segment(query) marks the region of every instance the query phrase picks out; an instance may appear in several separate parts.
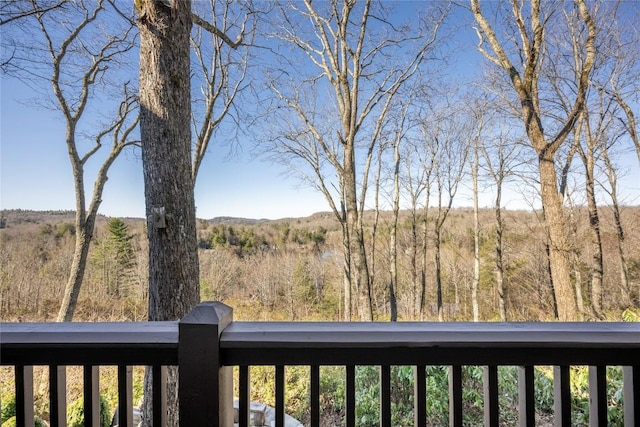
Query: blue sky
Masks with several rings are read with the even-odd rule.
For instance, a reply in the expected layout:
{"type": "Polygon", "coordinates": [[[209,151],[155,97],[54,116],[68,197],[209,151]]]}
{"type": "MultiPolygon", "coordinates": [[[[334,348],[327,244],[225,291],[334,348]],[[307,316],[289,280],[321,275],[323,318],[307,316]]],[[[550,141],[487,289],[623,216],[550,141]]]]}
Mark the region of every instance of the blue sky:
{"type": "MultiPolygon", "coordinates": [[[[3,210],[16,208],[39,210],[76,209],[71,169],[64,141],[64,123],[60,111],[46,110],[34,105],[32,101],[38,94],[18,80],[2,76],[1,82],[0,175],[0,206],[3,210]]],[[[213,144],[200,170],[196,188],[197,214],[199,218],[211,218],[217,216],[233,216],[253,218],[277,218],[305,216],[328,209],[323,197],[311,189],[301,187],[297,180],[285,175],[282,166],[254,158],[248,149],[228,157],[228,149],[213,144]]],[[[141,162],[139,152],[129,151],[122,154],[111,169],[100,209],[101,213],[110,216],[144,217],[144,191],[141,162]]],[[[88,167],[87,193],[88,195],[97,169],[88,167]]]]}
{"type": "MultiPolygon", "coordinates": [[[[41,95],[17,80],[2,74],[0,84],[0,209],[74,210],[75,202],[71,170],[64,140],[64,121],[59,111],[43,109],[33,101],[41,95]]],[[[323,196],[315,190],[304,186],[295,178],[288,176],[283,166],[255,157],[249,140],[240,140],[238,146],[245,147],[233,156],[228,155],[228,147],[212,144],[200,170],[196,186],[197,217],[202,218],[228,216],[271,219],[306,216],[316,212],[330,210],[323,196]]],[[[130,151],[122,154],[111,169],[99,213],[119,217],[144,217],[144,193],[140,152],[130,151]]],[[[624,202],[636,205],[640,203],[640,170],[637,157],[630,149],[620,160],[622,167],[620,188],[624,202]]],[[[464,41],[468,50],[459,54],[455,71],[464,73],[468,70],[478,70],[479,55],[475,50],[475,35],[469,27],[462,27],[455,35],[457,41],[464,41]]],[[[521,209],[530,207],[515,187],[504,195],[507,208],[521,209]]],[[[86,173],[87,199],[90,196],[97,165],[89,164],[86,173]]],[[[468,190],[462,189],[455,206],[470,206],[472,202],[468,190]]],[[[488,190],[480,205],[490,206],[493,196],[488,190]]]]}

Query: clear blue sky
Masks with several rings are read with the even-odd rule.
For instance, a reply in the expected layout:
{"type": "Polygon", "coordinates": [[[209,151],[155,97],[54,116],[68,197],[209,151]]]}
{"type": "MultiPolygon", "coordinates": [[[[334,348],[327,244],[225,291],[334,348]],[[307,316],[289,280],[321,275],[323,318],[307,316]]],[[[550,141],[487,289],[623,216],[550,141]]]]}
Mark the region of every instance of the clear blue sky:
{"type": "MultiPolygon", "coordinates": [[[[0,209],[75,210],[75,199],[70,165],[64,141],[64,121],[59,111],[42,109],[31,102],[40,95],[19,81],[2,74],[0,88],[1,105],[0,114],[0,209]]],[[[297,180],[286,176],[282,167],[253,157],[250,144],[243,144],[246,148],[235,157],[228,158],[228,148],[214,144],[210,149],[200,170],[196,187],[197,217],[231,216],[253,218],[277,218],[306,216],[315,212],[330,210],[321,194],[310,188],[301,186],[297,180]]],[[[99,213],[111,216],[145,217],[141,159],[138,152],[132,151],[122,154],[111,169],[99,213]]],[[[623,161],[620,189],[626,204],[640,204],[640,167],[633,151],[629,150],[623,161]]],[[[456,34],[457,38],[466,39],[470,49],[464,56],[460,55],[459,69],[478,69],[475,59],[480,58],[475,49],[475,34],[467,27],[456,34]]],[[[504,194],[507,207],[515,209],[529,207],[516,190],[504,194]]],[[[90,198],[96,168],[90,165],[86,173],[87,198],[90,198]]],[[[471,199],[468,193],[457,198],[456,206],[471,206],[471,199]]],[[[490,206],[492,196],[488,194],[481,204],[490,206]]]]}
{"type": "MultiPolygon", "coordinates": [[[[0,179],[0,208],[5,209],[17,208],[39,210],[76,209],[71,169],[64,141],[64,121],[59,111],[46,110],[28,103],[38,96],[32,89],[17,80],[2,76],[1,82],[0,179]]],[[[276,218],[305,216],[328,209],[323,197],[310,188],[301,188],[297,180],[284,176],[282,166],[251,158],[250,148],[229,159],[227,148],[213,145],[200,170],[196,188],[197,214],[199,218],[211,218],[217,216],[233,216],[253,218],[276,218]]],[[[123,216],[144,217],[145,213],[142,166],[139,150],[123,153],[111,169],[99,213],[111,216],[123,216]]],[[[91,191],[96,169],[89,167],[87,175],[87,196],[91,191]]]]}

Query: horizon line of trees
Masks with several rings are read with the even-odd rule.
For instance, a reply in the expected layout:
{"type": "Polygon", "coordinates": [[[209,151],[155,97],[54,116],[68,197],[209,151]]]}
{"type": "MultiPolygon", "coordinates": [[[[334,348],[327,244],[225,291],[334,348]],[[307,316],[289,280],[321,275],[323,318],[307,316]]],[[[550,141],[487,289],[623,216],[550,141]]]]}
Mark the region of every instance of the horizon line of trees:
{"type": "MultiPolygon", "coordinates": [[[[340,320],[343,316],[340,258],[340,225],[334,220],[307,218],[294,221],[219,225],[200,222],[198,228],[201,299],[220,300],[233,306],[238,318],[244,320],[340,320]]],[[[472,210],[453,209],[441,233],[442,302],[444,320],[471,320],[477,315],[479,320],[548,320],[554,317],[553,299],[544,252],[544,228],[534,212],[505,212],[503,242],[506,248],[502,291],[498,286],[495,265],[496,232],[491,208],[479,211],[479,282],[474,296],[474,215],[472,210]],[[473,308],[477,299],[477,314],[473,308]]],[[[0,312],[4,319],[49,320],[55,312],[50,310],[62,296],[65,272],[69,265],[75,230],[73,223],[44,216],[38,223],[12,221],[11,226],[3,230],[0,312]]],[[[79,302],[81,320],[145,320],[148,297],[146,240],[143,220],[113,218],[98,222],[95,238],[89,252],[89,261],[79,302]]],[[[415,243],[410,212],[403,212],[397,226],[397,260],[396,315],[398,320],[438,320],[434,248],[429,246],[427,257],[429,264],[425,280],[426,305],[421,306],[420,267],[414,264],[412,250],[416,245],[421,258],[422,235],[415,243]]],[[[630,294],[619,282],[620,269],[615,256],[615,223],[612,210],[603,212],[604,282],[609,291],[603,298],[603,316],[609,320],[618,320],[625,309],[639,308],[640,282],[640,229],[636,226],[628,229],[625,247],[629,254],[628,270],[631,286],[630,294]]],[[[392,314],[388,294],[390,239],[393,217],[389,212],[381,216],[376,242],[366,239],[367,251],[375,247],[379,258],[373,275],[372,296],[376,321],[390,319],[392,314]]],[[[573,270],[583,295],[589,295],[589,263],[592,253],[582,242],[589,241],[589,225],[583,208],[576,208],[573,270]]],[[[623,210],[624,218],[640,225],[640,208],[634,207],[623,210]]],[[[586,318],[593,319],[589,298],[583,300],[586,318]]],[[[374,224],[366,220],[364,226],[369,236],[374,224]]]]}

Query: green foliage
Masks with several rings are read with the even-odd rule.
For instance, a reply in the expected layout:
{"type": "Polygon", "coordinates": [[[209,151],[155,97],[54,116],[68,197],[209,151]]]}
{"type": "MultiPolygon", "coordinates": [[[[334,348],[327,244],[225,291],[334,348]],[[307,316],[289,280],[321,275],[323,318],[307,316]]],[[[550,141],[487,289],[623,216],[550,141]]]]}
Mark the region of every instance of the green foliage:
{"type": "Polygon", "coordinates": [[[345,407],[344,386],[345,368],[342,366],[323,366],[320,371],[320,402],[322,407],[334,409],[332,410],[337,413],[342,412],[345,407]]]}
{"type": "MultiPolygon", "coordinates": [[[[574,425],[578,425],[585,426],[589,425],[589,367],[583,366],[572,366],[570,373],[571,403],[572,411],[572,421],[574,425]]],[[[607,367],[606,377],[607,381],[608,425],[624,425],[623,400],[623,375],[621,367],[607,367]]]]}
{"type": "Polygon", "coordinates": [[[76,230],[74,224],[66,222],[63,223],[59,224],[58,224],[56,229],[55,236],[57,238],[61,238],[68,234],[71,236],[75,235],[76,230]]]}
{"type": "Polygon", "coordinates": [[[633,310],[628,308],[628,309],[624,310],[621,317],[623,321],[628,322],[640,322],[640,310],[636,311],[633,310]]]}
{"type": "Polygon", "coordinates": [[[94,240],[94,249],[92,253],[90,261],[93,269],[97,274],[96,280],[105,286],[109,294],[116,297],[127,296],[130,290],[132,282],[133,271],[136,264],[136,255],[134,246],[132,240],[134,236],[129,231],[128,226],[122,219],[114,218],[107,223],[107,234],[104,238],[94,240]]]}
{"type": "Polygon", "coordinates": [[[301,301],[312,304],[316,302],[316,290],[310,270],[309,261],[307,257],[299,257],[296,262],[295,269],[293,273],[293,283],[295,291],[295,297],[301,301]]]}
{"type": "MultiPolygon", "coordinates": [[[[70,404],[67,409],[67,423],[68,427],[84,427],[84,400],[82,396],[70,404]]],[[[100,398],[100,427],[109,427],[110,423],[110,410],[109,405],[105,397],[101,395],[100,398]]]]}
{"type": "MultiPolygon", "coordinates": [[[[552,413],[553,411],[554,394],[553,383],[553,367],[537,367],[534,371],[534,399],[536,403],[536,411],[540,413],[552,413]]],[[[517,385],[515,389],[517,390],[517,385]]]]}
{"type": "Polygon", "coordinates": [[[2,406],[0,414],[0,418],[2,422],[8,420],[16,415],[16,402],[15,395],[12,394],[7,397],[3,397],[2,402],[2,406]]]}
{"type": "MultiPolygon", "coordinates": [[[[16,402],[15,395],[12,394],[6,397],[3,397],[2,402],[2,407],[0,413],[0,417],[1,427],[16,427],[17,424],[16,419],[16,402]]],[[[35,416],[34,419],[34,427],[46,427],[46,423],[39,417],[35,416]]]]}
{"type": "Polygon", "coordinates": [[[449,398],[448,389],[448,368],[444,366],[426,366],[426,384],[427,388],[426,393],[427,398],[426,405],[427,418],[431,421],[433,425],[448,425],[449,398]]]}
{"type": "Polygon", "coordinates": [[[241,227],[237,229],[231,226],[220,225],[218,226],[213,226],[210,233],[210,247],[213,249],[220,247],[226,248],[231,247],[238,256],[245,256],[265,247],[269,247],[269,244],[264,236],[258,234],[251,228],[241,227]]]}
{"type": "MultiPolygon", "coordinates": [[[[380,413],[379,400],[380,395],[379,366],[357,366],[355,370],[356,408],[356,426],[363,427],[378,425],[380,413]]],[[[449,407],[449,366],[426,366],[426,399],[427,425],[448,425],[449,407]]],[[[392,425],[413,426],[413,393],[414,375],[412,366],[392,366],[391,375],[392,401],[392,425]]],[[[464,366],[462,370],[463,388],[464,425],[483,425],[483,376],[484,368],[480,366],[464,366]]],[[[518,368],[514,366],[500,366],[498,370],[500,425],[516,425],[518,418],[518,368]]],[[[320,380],[321,404],[335,413],[344,413],[345,405],[345,367],[322,367],[320,380]]],[[[588,367],[571,367],[572,418],[575,426],[588,425],[589,399],[588,388],[588,367]]],[[[536,413],[543,417],[553,414],[554,395],[553,380],[553,367],[537,367],[534,371],[534,382],[536,413]]],[[[607,388],[609,407],[609,425],[623,425],[622,401],[622,369],[618,367],[607,367],[607,388]]]]}
{"type": "Polygon", "coordinates": [[[127,224],[121,219],[117,218],[113,218],[108,222],[107,226],[110,233],[110,239],[116,254],[116,260],[122,267],[127,268],[132,265],[134,257],[134,249],[131,242],[133,235],[130,234],[127,224]]]}

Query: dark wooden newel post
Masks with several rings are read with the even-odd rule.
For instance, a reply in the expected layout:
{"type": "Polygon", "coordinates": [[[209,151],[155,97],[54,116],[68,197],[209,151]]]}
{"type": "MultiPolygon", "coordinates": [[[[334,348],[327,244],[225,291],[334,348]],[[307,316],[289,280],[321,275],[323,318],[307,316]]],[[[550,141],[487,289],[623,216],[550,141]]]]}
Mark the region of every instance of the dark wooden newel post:
{"type": "Polygon", "coordinates": [[[233,425],[233,375],[232,366],[221,366],[219,340],[222,331],[234,320],[232,308],[218,302],[204,302],[199,304],[185,317],[179,323],[179,346],[178,350],[179,370],[179,393],[180,417],[179,426],[184,427],[217,427],[233,425]]]}

